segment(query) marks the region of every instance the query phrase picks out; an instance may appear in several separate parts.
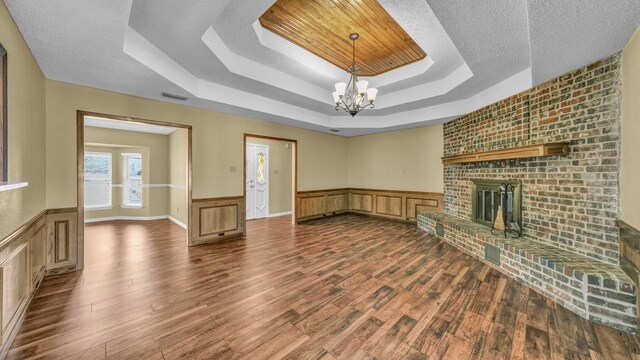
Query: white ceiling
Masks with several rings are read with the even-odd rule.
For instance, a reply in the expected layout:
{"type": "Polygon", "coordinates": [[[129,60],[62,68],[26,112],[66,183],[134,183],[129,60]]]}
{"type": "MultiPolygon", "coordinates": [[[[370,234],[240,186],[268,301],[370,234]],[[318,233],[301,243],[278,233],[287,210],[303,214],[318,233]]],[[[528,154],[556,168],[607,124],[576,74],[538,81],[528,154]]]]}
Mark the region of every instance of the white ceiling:
{"type": "Polygon", "coordinates": [[[331,98],[332,84],[339,79],[347,80],[346,72],[256,25],[256,20],[275,1],[192,0],[188,2],[136,0],[58,0],[54,1],[4,0],[47,78],[77,84],[240,115],[326,132],[339,128],[339,135],[351,136],[445,122],[621,50],[640,20],[640,0],[446,0],[378,0],[381,4],[429,55],[426,60],[369,79],[372,86],[380,88],[376,109],[364,111],[354,118],[334,110],[331,98]],[[182,102],[161,97],[162,91],[190,98],[182,102]]]}
{"type": "Polygon", "coordinates": [[[174,132],[176,128],[148,124],[108,119],[88,116],[84,118],[84,125],[88,127],[93,127],[111,129],[127,131],[138,132],[162,135],[168,135],[174,132]]]}

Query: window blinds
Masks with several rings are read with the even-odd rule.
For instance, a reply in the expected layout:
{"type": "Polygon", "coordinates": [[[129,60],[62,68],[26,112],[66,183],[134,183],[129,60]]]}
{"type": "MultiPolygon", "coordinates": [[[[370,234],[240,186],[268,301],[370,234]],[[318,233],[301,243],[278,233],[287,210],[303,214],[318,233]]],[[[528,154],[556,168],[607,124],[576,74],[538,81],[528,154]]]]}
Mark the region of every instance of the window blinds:
{"type": "Polygon", "coordinates": [[[100,209],[111,208],[112,204],[112,172],[111,170],[112,158],[110,153],[86,152],[84,159],[84,205],[86,210],[96,210],[100,209]]]}

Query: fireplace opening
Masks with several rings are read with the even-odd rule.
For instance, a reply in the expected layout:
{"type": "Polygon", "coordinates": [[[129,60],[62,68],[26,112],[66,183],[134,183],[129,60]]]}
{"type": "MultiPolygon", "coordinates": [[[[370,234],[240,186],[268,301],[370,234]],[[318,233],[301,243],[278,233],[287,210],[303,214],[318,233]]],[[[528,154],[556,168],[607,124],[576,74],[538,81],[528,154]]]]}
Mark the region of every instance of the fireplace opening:
{"type": "Polygon", "coordinates": [[[472,198],[472,221],[489,226],[493,228],[496,223],[499,208],[503,207],[501,211],[505,215],[506,220],[503,226],[520,233],[522,228],[521,213],[521,182],[517,180],[493,180],[473,179],[472,198]]]}

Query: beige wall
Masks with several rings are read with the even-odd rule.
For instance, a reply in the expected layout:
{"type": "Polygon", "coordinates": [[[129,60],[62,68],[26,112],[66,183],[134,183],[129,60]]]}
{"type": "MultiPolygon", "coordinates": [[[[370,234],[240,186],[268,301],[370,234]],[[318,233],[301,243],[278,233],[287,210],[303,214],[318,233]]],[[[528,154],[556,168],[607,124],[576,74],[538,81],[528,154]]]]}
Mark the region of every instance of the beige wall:
{"type": "Polygon", "coordinates": [[[269,140],[265,139],[247,137],[247,143],[261,144],[269,146],[269,213],[272,214],[287,212],[291,211],[292,199],[292,147],[287,148],[284,141],[269,140]]]}
{"type": "MultiPolygon", "coordinates": [[[[142,162],[149,166],[150,175],[146,182],[154,184],[165,184],[169,182],[169,136],[137,132],[109,129],[90,127],[85,127],[85,143],[92,144],[106,144],[110,146],[123,147],[142,147],[150,149],[150,162],[142,162]]],[[[119,177],[117,184],[122,180],[119,177]]]]}
{"type": "Polygon", "coordinates": [[[621,174],[620,184],[621,192],[621,201],[620,218],[633,227],[640,229],[640,158],[637,154],[640,154],[640,27],[638,27],[622,53],[622,109],[621,174]]]}
{"type": "Polygon", "coordinates": [[[186,225],[187,223],[187,161],[188,133],[186,129],[176,129],[169,137],[169,157],[170,183],[180,187],[170,187],[170,192],[169,215],[186,225]]]}
{"type": "Polygon", "coordinates": [[[29,183],[29,187],[0,192],[0,239],[17,229],[45,208],[45,185],[46,181],[45,164],[46,159],[45,148],[45,79],[30,51],[23,39],[4,3],[0,3],[0,41],[7,51],[8,75],[8,182],[25,181],[29,183]]]}
{"type": "Polygon", "coordinates": [[[242,195],[244,190],[242,167],[243,155],[243,133],[250,133],[298,140],[299,149],[298,176],[298,190],[305,190],[342,187],[347,186],[347,139],[341,137],[225,114],[156,101],[53,81],[47,81],[47,152],[52,155],[47,162],[47,206],[52,208],[76,206],[76,161],[75,136],[76,110],[82,110],[193,125],[192,182],[193,198],[205,198],[242,195]]]}
{"type": "Polygon", "coordinates": [[[443,154],[443,140],[442,125],[430,126],[365,136],[350,138],[348,144],[349,187],[389,190],[397,190],[435,192],[443,192],[443,167],[441,161],[443,154]]]}
{"type": "Polygon", "coordinates": [[[129,208],[122,208],[122,188],[114,187],[112,192],[113,206],[111,210],[104,210],[86,211],[84,216],[88,219],[103,217],[122,216],[143,217],[169,215],[170,205],[170,186],[171,182],[170,165],[169,136],[136,132],[90,127],[85,127],[85,144],[92,144],[93,146],[85,146],[86,151],[96,151],[105,150],[112,153],[112,164],[113,184],[122,184],[122,153],[134,152],[142,154],[143,166],[143,184],[157,186],[143,187],[143,205],[141,209],[129,208]],[[94,146],[101,143],[106,146],[94,146]]]}

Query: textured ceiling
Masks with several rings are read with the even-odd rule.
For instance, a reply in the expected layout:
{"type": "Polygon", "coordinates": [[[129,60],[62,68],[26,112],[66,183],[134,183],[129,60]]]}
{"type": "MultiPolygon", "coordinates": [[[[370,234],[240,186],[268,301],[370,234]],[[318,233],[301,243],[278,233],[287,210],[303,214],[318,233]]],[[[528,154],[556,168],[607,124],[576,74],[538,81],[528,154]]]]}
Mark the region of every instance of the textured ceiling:
{"type": "Polygon", "coordinates": [[[136,0],[68,0],[62,1],[4,0],[33,53],[47,78],[176,103],[160,95],[163,91],[190,97],[183,104],[327,132],[331,127],[340,129],[339,135],[350,136],[444,122],[621,50],[640,20],[640,0],[528,0],[488,0],[475,2],[466,0],[379,0],[380,4],[429,56],[420,64],[413,64],[370,78],[370,84],[380,89],[377,109],[362,112],[353,119],[334,110],[331,99],[332,83],[348,78],[344,71],[300,48],[292,48],[273,34],[255,27],[257,20],[275,1],[191,0],[187,2],[136,0]]]}

